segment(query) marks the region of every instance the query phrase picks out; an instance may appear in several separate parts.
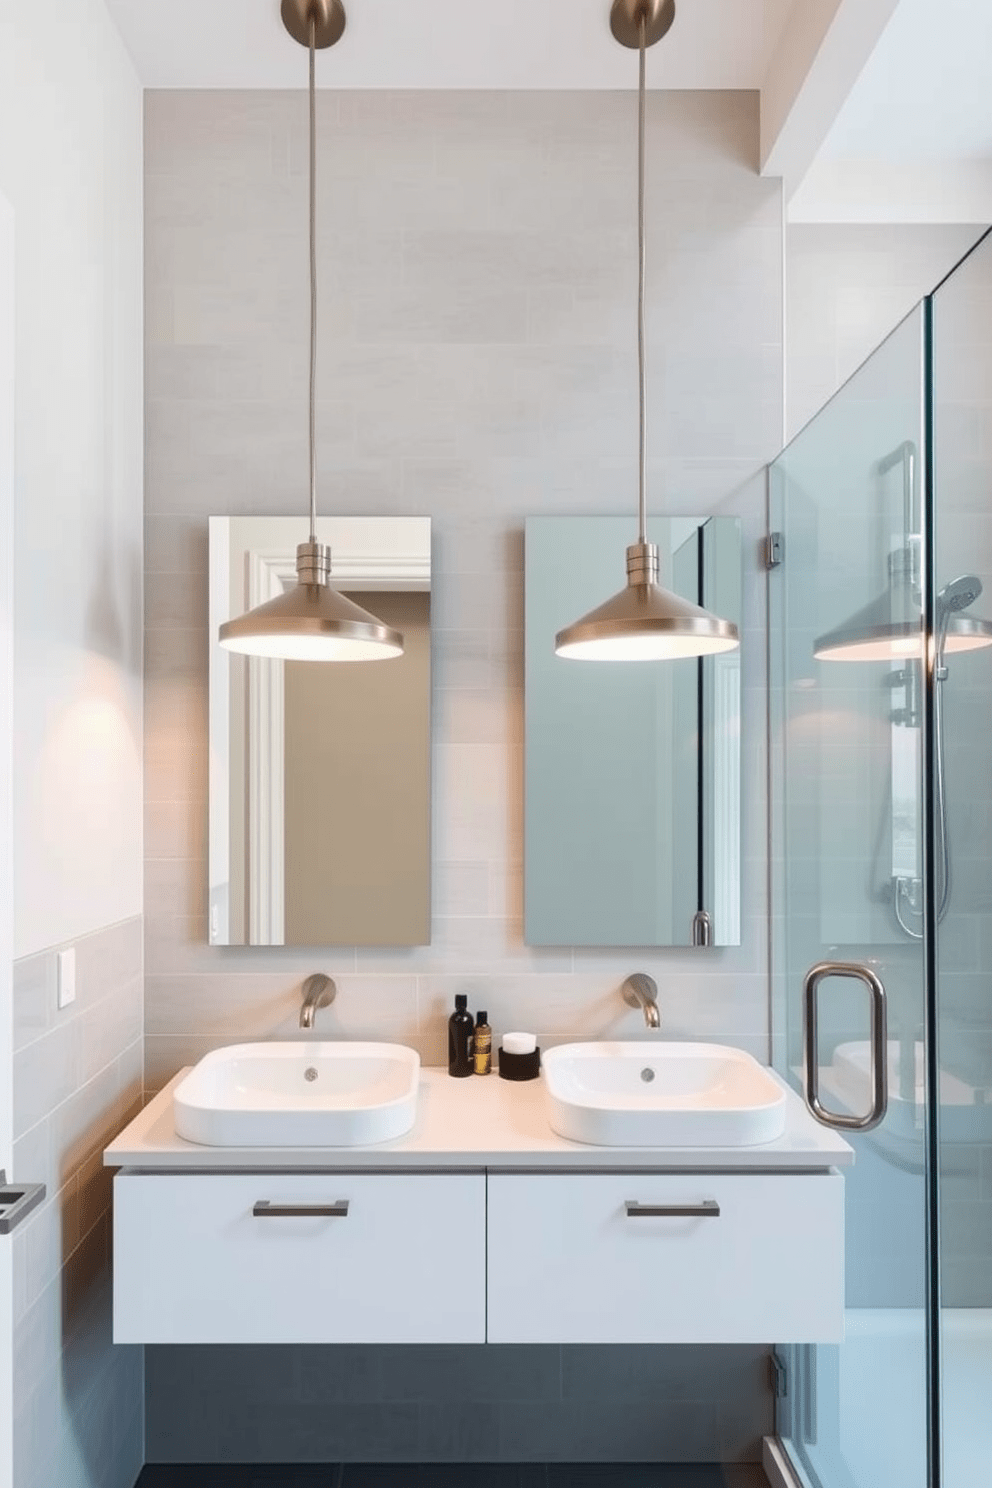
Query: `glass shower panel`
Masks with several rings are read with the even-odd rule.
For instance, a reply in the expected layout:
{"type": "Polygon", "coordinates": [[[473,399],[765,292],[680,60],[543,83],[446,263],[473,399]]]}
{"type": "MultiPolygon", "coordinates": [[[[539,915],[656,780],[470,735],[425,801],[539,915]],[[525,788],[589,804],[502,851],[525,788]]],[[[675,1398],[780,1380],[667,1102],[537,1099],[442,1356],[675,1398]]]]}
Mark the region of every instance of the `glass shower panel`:
{"type": "Polygon", "coordinates": [[[992,408],[992,240],[987,236],[933,296],[933,393],[935,624],[935,714],[944,738],[935,768],[935,891],[938,920],[936,950],[939,1069],[939,1127],[943,1488],[966,1488],[989,1479],[992,1456],[992,960],[992,716],[992,408]]]}
{"type": "MultiPolygon", "coordinates": [[[[884,1120],[873,1130],[846,1134],[856,1151],[856,1164],[846,1171],[846,1336],[843,1345],[783,1348],[787,1392],[781,1401],[777,1428],[795,1467],[814,1488],[927,1488],[927,1400],[925,1114],[923,1083],[924,966],[922,950],[921,654],[921,450],[923,446],[923,308],[910,315],[777,460],[769,476],[770,528],[782,532],[782,563],[769,574],[773,897],[773,1035],[775,1067],[798,1089],[802,1089],[804,976],[818,962],[842,962],[872,969],[887,991],[889,1100],[884,1120]]],[[[870,1107],[869,1001],[862,983],[833,976],[820,986],[818,1062],[821,1098],[834,1112],[861,1115],[870,1107]]]]}

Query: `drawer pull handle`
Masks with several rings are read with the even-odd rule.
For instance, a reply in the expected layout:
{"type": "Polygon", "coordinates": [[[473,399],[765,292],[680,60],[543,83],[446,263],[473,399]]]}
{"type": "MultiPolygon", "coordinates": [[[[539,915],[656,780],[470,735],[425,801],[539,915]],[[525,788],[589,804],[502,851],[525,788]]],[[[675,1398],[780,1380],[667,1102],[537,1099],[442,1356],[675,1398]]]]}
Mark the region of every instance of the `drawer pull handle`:
{"type": "Polygon", "coordinates": [[[705,1200],[697,1204],[647,1205],[634,1201],[626,1201],[626,1217],[720,1217],[720,1204],[714,1200],[705,1200]]]}
{"type": "Polygon", "coordinates": [[[347,1217],[349,1210],[349,1200],[328,1204],[306,1204],[274,1203],[268,1200],[259,1200],[254,1205],[252,1213],[254,1217],[347,1217]]]}

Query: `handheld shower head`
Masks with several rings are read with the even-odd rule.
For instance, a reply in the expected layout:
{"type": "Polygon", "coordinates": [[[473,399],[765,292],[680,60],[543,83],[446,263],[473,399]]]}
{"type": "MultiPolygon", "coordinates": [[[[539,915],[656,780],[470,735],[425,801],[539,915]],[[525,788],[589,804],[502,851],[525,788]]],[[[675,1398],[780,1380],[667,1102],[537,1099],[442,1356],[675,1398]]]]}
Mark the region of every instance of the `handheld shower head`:
{"type": "Polygon", "coordinates": [[[948,582],[937,594],[937,604],[942,613],[948,615],[957,613],[971,606],[984,590],[981,581],[976,575],[966,574],[948,582]]]}
{"type": "Polygon", "coordinates": [[[992,629],[986,621],[969,617],[962,619],[954,618],[974,603],[983,592],[982,581],[975,574],[966,574],[950,581],[937,593],[936,604],[937,678],[942,681],[947,674],[943,662],[945,651],[967,650],[990,644],[992,629]]]}

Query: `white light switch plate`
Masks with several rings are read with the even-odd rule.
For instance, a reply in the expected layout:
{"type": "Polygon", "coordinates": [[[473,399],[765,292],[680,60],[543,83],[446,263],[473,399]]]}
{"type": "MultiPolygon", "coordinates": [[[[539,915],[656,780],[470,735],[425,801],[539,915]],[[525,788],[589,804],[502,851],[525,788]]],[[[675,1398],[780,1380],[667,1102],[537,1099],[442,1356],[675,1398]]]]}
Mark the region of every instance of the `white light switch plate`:
{"type": "Polygon", "coordinates": [[[75,949],[71,948],[58,953],[57,1005],[61,1010],[74,1001],[76,997],[76,966],[75,949]]]}

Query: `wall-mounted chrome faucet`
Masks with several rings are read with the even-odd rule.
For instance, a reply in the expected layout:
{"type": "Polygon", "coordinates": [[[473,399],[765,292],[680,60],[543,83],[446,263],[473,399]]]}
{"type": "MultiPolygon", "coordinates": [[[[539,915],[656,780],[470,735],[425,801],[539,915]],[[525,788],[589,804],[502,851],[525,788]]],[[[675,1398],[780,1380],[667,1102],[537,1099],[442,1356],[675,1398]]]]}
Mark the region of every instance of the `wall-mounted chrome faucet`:
{"type": "Polygon", "coordinates": [[[653,978],[643,973],[635,973],[626,978],[621,988],[621,993],[625,1002],[631,1007],[638,1007],[642,1009],[647,1027],[657,1029],[661,1026],[660,1014],[657,1004],[657,985],[653,978]]]}
{"type": "Polygon", "coordinates": [[[330,1004],[336,995],[336,983],[321,972],[308,977],[303,984],[303,1002],[300,1013],[300,1028],[313,1028],[316,1010],[330,1004]]]}

